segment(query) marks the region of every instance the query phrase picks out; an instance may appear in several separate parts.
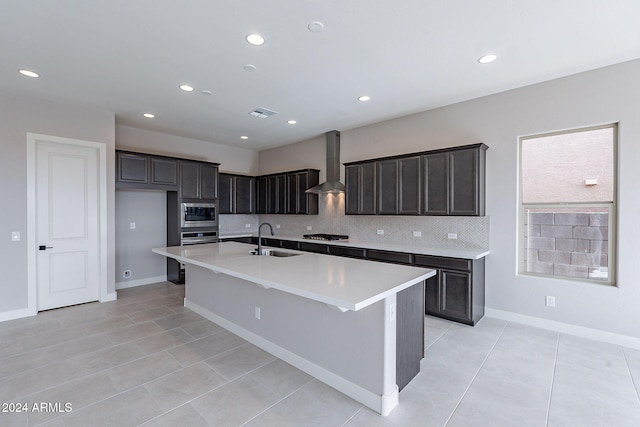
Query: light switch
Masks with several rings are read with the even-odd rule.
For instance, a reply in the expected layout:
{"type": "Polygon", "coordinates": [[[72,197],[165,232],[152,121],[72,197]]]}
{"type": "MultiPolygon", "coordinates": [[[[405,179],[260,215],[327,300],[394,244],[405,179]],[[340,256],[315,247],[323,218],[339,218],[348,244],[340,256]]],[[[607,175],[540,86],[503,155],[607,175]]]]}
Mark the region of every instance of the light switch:
{"type": "Polygon", "coordinates": [[[16,242],[21,240],[20,233],[21,232],[15,231],[11,233],[11,241],[16,242]]]}
{"type": "Polygon", "coordinates": [[[135,222],[131,222],[130,225],[130,229],[132,230],[136,229],[136,224],[135,222]]]}

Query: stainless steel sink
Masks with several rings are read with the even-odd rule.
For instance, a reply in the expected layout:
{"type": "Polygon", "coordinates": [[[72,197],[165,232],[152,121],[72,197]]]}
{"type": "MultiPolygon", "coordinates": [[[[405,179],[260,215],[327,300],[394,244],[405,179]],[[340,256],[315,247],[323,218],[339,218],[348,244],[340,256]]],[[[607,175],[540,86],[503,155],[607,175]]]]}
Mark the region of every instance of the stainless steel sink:
{"type": "Polygon", "coordinates": [[[267,256],[284,257],[289,257],[301,255],[300,253],[295,253],[279,251],[270,250],[269,252],[268,250],[267,256]]]}
{"type": "MultiPolygon", "coordinates": [[[[268,249],[264,249],[263,252],[262,256],[284,257],[290,257],[295,256],[302,255],[302,253],[297,253],[287,252],[275,250],[268,249]]],[[[257,251],[255,251],[251,253],[254,255],[257,255],[257,251]]]]}

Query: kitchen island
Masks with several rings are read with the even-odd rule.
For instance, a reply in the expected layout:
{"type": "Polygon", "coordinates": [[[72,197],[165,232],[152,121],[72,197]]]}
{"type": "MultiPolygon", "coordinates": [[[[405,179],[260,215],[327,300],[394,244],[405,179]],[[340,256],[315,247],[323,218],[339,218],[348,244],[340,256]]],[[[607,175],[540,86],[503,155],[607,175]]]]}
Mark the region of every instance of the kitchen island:
{"type": "Polygon", "coordinates": [[[402,388],[419,370],[419,363],[423,355],[424,281],[436,273],[430,269],[387,264],[287,250],[279,250],[281,256],[256,256],[249,253],[256,246],[242,243],[227,242],[215,244],[152,249],[156,253],[186,263],[185,306],[342,392],[383,415],[387,415],[399,402],[399,381],[402,388]]]}

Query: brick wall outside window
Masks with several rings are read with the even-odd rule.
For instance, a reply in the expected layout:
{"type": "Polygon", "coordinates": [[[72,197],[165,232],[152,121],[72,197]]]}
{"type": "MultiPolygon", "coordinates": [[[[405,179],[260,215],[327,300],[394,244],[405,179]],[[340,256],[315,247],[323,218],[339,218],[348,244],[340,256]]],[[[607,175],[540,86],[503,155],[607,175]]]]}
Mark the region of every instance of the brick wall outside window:
{"type": "Polygon", "coordinates": [[[608,213],[596,212],[542,212],[538,209],[534,212],[525,212],[524,224],[525,264],[527,272],[577,278],[585,278],[606,280],[608,276],[608,213]]]}

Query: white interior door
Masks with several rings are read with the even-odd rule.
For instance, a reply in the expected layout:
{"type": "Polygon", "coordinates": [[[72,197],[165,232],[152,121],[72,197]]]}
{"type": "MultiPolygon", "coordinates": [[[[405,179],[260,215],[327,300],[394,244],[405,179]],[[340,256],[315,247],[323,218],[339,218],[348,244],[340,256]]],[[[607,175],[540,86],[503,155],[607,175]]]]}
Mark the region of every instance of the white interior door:
{"type": "Polygon", "coordinates": [[[99,150],[93,147],[40,140],[36,143],[36,239],[37,311],[99,300],[100,296],[100,219],[99,150]]]}

